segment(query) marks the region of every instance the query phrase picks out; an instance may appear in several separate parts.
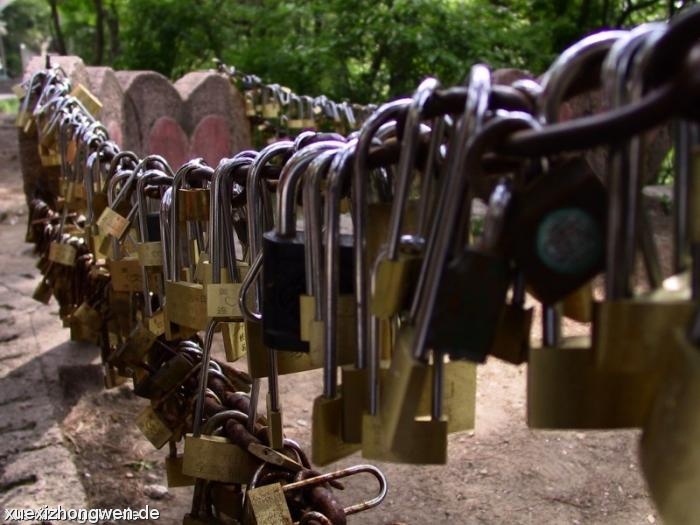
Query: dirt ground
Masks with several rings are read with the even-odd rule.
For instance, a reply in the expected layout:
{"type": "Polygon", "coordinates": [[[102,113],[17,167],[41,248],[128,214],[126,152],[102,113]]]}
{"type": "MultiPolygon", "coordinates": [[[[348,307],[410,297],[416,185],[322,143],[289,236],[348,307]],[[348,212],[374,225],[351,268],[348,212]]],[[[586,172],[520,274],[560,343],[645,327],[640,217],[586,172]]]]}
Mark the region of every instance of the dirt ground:
{"type": "MultiPolygon", "coordinates": [[[[437,524],[652,524],[659,520],[648,497],[637,462],[639,431],[532,431],[525,424],[526,367],[515,367],[492,359],[479,369],[475,431],[458,433],[449,437],[449,460],[446,466],[420,467],[373,462],[387,475],[390,491],[381,507],[349,518],[349,523],[375,525],[400,522],[414,525],[437,524]]],[[[102,390],[96,349],[85,349],[91,364],[61,368],[59,378],[61,387],[54,411],[60,422],[64,441],[72,453],[90,507],[140,507],[148,504],[162,511],[159,523],[176,524],[190,504],[191,488],[172,489],[164,496],[154,493],[154,485],[164,485],[164,450],[156,451],[137,431],[133,418],[147,402],[134,396],[127,385],[111,391],[102,390]]],[[[0,248],[0,266],[19,253],[33,269],[33,263],[22,238],[26,223],[16,149],[15,130],[6,117],[0,130],[0,223],[16,230],[17,245],[0,248]]],[[[280,378],[286,434],[309,449],[311,405],[321,389],[321,375],[316,371],[280,378]]],[[[374,486],[361,480],[352,483],[340,497],[349,502],[370,494],[374,486]]],[[[358,453],[323,470],[365,462],[358,453]]],[[[668,221],[658,209],[654,221],[664,232],[668,232],[668,221]]],[[[57,309],[53,303],[40,309],[49,315],[57,309]]],[[[662,246],[668,248],[667,233],[663,233],[662,246]]],[[[62,330],[63,342],[69,338],[66,330],[62,330]]],[[[1,291],[0,304],[8,301],[1,291]]],[[[581,332],[581,326],[568,329],[581,332]]],[[[55,483],[62,483],[58,473],[55,483]]]]}

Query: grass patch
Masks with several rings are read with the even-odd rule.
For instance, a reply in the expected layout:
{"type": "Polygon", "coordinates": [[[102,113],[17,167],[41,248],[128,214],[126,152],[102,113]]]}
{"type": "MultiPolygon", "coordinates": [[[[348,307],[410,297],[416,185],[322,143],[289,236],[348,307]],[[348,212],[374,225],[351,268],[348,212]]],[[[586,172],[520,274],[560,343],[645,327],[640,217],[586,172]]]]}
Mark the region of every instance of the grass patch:
{"type": "Polygon", "coordinates": [[[0,113],[9,114],[17,114],[19,107],[19,100],[15,97],[12,98],[0,100],[0,113]]]}

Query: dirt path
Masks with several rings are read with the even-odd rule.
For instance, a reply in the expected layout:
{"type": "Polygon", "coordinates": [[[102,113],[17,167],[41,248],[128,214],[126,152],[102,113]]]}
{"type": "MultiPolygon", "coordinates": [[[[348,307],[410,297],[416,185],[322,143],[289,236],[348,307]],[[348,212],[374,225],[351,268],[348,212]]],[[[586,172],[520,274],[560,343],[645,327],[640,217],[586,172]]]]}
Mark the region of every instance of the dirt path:
{"type": "MultiPolygon", "coordinates": [[[[478,373],[477,429],[450,436],[449,461],[446,467],[417,467],[378,463],[389,479],[389,495],[379,509],[350,518],[349,523],[375,525],[392,523],[425,524],[650,524],[658,520],[646,494],[637,459],[638,431],[592,432],[549,432],[529,430],[525,423],[525,367],[513,367],[491,359],[478,373]]],[[[0,306],[8,304],[15,323],[29,310],[14,311],[29,304],[34,325],[44,332],[38,340],[43,344],[45,380],[52,405],[43,417],[49,424],[26,428],[26,439],[36,442],[52,438],[56,453],[72,452],[67,457],[75,478],[66,477],[66,471],[38,463],[39,474],[47,483],[59,486],[80,482],[75,492],[84,494],[89,507],[141,507],[149,504],[163,513],[158,523],[178,524],[190,503],[191,488],[175,489],[162,496],[156,486],[164,484],[163,461],[166,451],[156,451],[139,435],[132,420],[146,402],[133,396],[127,386],[106,392],[102,389],[96,349],[67,342],[68,332],[60,327],[55,305],[43,307],[28,299],[38,274],[23,239],[26,217],[23,206],[13,131],[5,124],[0,131],[0,269],[0,306]]],[[[310,372],[281,379],[286,434],[309,449],[311,405],[321,388],[320,372],[310,372]]],[[[7,356],[26,350],[0,337],[0,376],[3,385],[23,364],[7,356]]],[[[26,409],[11,399],[13,393],[2,387],[0,394],[0,430],[26,409]]],[[[18,506],[31,505],[33,496],[0,485],[0,496],[18,506]]],[[[341,497],[350,502],[367,494],[362,482],[351,484],[341,497]]],[[[365,461],[357,454],[332,466],[340,467],[365,461]]],[[[0,310],[0,336],[8,323],[5,310],[0,310]]],[[[56,495],[51,504],[66,503],[56,495]]]]}

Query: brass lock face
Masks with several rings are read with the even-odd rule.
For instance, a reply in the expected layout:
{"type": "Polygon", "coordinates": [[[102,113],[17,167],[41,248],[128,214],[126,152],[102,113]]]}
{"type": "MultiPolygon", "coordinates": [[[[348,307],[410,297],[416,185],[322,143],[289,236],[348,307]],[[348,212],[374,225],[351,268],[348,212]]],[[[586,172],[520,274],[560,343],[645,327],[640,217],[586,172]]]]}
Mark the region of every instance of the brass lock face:
{"type": "Polygon", "coordinates": [[[653,295],[627,299],[622,299],[595,303],[594,307],[593,344],[596,362],[600,368],[614,372],[622,372],[637,373],[657,368],[666,356],[668,341],[673,340],[675,330],[688,324],[694,309],[694,303],[689,300],[657,299],[653,295]]]}
{"type": "Polygon", "coordinates": [[[165,459],[166,475],[168,487],[181,487],[194,485],[195,479],[182,473],[183,459],[182,454],[175,456],[167,456],[165,459]]]}
{"type": "Polygon", "coordinates": [[[372,459],[413,464],[444,464],[447,460],[447,447],[448,421],[444,415],[440,419],[424,418],[419,412],[422,393],[428,383],[430,367],[426,364],[414,360],[411,355],[410,342],[413,336],[413,328],[408,326],[399,331],[391,364],[384,375],[380,375],[380,407],[377,415],[366,414],[363,418],[362,437],[362,456],[372,459]]]}
{"type": "Polygon", "coordinates": [[[208,189],[192,189],[180,188],[178,191],[178,200],[183,204],[178,207],[179,213],[178,221],[186,221],[209,221],[210,193],[208,189]]]}
{"type": "Polygon", "coordinates": [[[631,428],[642,426],[645,422],[661,376],[661,369],[632,373],[611,372],[597,367],[588,337],[565,338],[560,348],[544,347],[531,349],[528,364],[527,389],[527,423],[531,428],[560,429],[631,428]]]}
{"type": "Polygon", "coordinates": [[[654,503],[665,523],[674,524],[694,523],[700,514],[700,501],[697,496],[700,489],[700,456],[698,446],[700,442],[700,413],[697,408],[700,401],[700,351],[689,341],[684,330],[675,330],[673,341],[664,348],[670,354],[668,366],[663,376],[649,417],[644,428],[640,444],[640,454],[642,471],[654,503]]]}
{"type": "Polygon", "coordinates": [[[196,478],[227,483],[247,484],[259,465],[259,461],[246,451],[222,437],[216,436],[205,436],[195,437],[191,434],[186,434],[183,461],[183,474],[196,478]]]}
{"type": "Polygon", "coordinates": [[[266,399],[267,409],[267,415],[268,423],[267,430],[270,447],[276,450],[281,450],[284,445],[282,414],[281,410],[272,410],[272,399],[269,391],[266,399]]]}
{"type": "Polygon", "coordinates": [[[156,449],[160,449],[172,438],[173,434],[171,430],[154,410],[151,406],[147,406],[141,411],[136,420],[136,425],[156,449]]]}
{"type": "Polygon", "coordinates": [[[143,291],[143,276],[141,267],[136,257],[125,257],[118,260],[109,260],[107,264],[112,278],[111,283],[112,289],[116,292],[122,292],[135,293],[143,291]]]}
{"type": "Polygon", "coordinates": [[[562,314],[566,317],[582,323],[587,323],[592,321],[593,307],[593,286],[591,281],[590,281],[567,296],[562,302],[562,314]]]}
{"type": "Polygon", "coordinates": [[[533,312],[532,308],[525,309],[517,305],[506,304],[501,313],[498,328],[496,332],[493,344],[489,353],[493,356],[507,362],[518,365],[527,361],[528,357],[530,342],[530,335],[532,322],[533,312]]]}
{"type": "Polygon", "coordinates": [[[139,366],[145,359],[146,354],[155,342],[157,336],[147,329],[143,324],[139,323],[135,327],[124,342],[110,358],[110,362],[118,367],[139,366]]]}
{"type": "Polygon", "coordinates": [[[193,365],[188,359],[181,354],[177,354],[164,363],[154,374],[152,378],[153,385],[157,387],[159,391],[164,393],[168,392],[184,381],[185,378],[192,369],[193,365]]]}
{"type": "Polygon", "coordinates": [[[208,324],[206,295],[202,284],[181,281],[175,282],[171,281],[167,281],[165,285],[167,301],[166,315],[169,322],[177,325],[195,329],[195,331],[204,330],[208,324]]]}
{"type": "Polygon", "coordinates": [[[360,449],[360,444],[343,442],[343,404],[342,387],[340,387],[341,394],[335,398],[317,397],[314,401],[312,416],[312,451],[311,455],[313,463],[322,466],[352,454],[360,449]]]}
{"type": "Polygon", "coordinates": [[[48,304],[52,296],[53,290],[51,286],[47,282],[45,279],[42,279],[37,286],[32,294],[32,298],[37,301],[43,304],[48,304]]]}
{"type": "Polygon", "coordinates": [[[82,84],[78,83],[73,89],[70,94],[79,100],[92,116],[98,118],[103,106],[100,100],[82,84]]]}
{"type": "Polygon", "coordinates": [[[247,496],[250,506],[253,522],[258,525],[292,525],[292,520],[291,516],[282,487],[280,483],[274,483],[258,487],[249,490],[247,496]]]}
{"type": "Polygon", "coordinates": [[[222,329],[222,335],[226,359],[229,362],[235,362],[245,356],[247,351],[247,345],[244,322],[228,322],[223,324],[222,329]]]}

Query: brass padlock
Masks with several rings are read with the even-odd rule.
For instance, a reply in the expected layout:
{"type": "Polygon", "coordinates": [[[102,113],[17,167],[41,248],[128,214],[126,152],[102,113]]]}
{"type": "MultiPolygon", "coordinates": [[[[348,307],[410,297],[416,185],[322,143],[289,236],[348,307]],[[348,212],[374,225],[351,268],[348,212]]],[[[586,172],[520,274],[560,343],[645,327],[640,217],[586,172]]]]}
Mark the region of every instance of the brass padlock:
{"type": "Polygon", "coordinates": [[[222,334],[226,359],[229,362],[235,362],[245,356],[247,351],[247,342],[245,334],[245,327],[243,323],[239,322],[229,322],[223,323],[222,330],[222,334]]]}
{"type": "Polygon", "coordinates": [[[448,422],[441,412],[442,404],[442,357],[429,366],[415,360],[411,354],[411,340],[413,336],[413,327],[403,327],[399,332],[390,367],[384,375],[380,376],[383,380],[381,384],[376,386],[381,394],[378,401],[376,389],[372,392],[370,402],[370,412],[364,416],[362,432],[362,457],[394,462],[421,464],[444,464],[447,460],[447,444],[448,422]],[[431,404],[431,418],[418,420],[421,394],[428,380],[429,372],[434,374],[431,404]]]}
{"type": "MultiPolygon", "coordinates": [[[[700,352],[696,342],[692,342],[684,330],[678,330],[670,345],[666,342],[665,349],[670,356],[667,369],[663,376],[641,438],[640,454],[642,471],[654,503],[665,523],[676,525],[695,523],[700,513],[700,502],[697,497],[700,486],[700,414],[697,407],[700,402],[700,352]]],[[[692,321],[697,325],[697,320],[692,321]]]]}
{"type": "Polygon", "coordinates": [[[173,432],[150,405],[141,411],[136,420],[136,425],[155,448],[160,449],[173,437],[173,432]]]}
{"type": "Polygon", "coordinates": [[[181,487],[194,485],[194,478],[193,478],[182,473],[183,456],[177,453],[177,446],[174,441],[170,441],[170,451],[165,460],[167,487],[181,487]]]}
{"type": "Polygon", "coordinates": [[[588,337],[565,338],[560,344],[531,349],[528,363],[527,410],[527,421],[530,428],[571,429],[620,428],[641,427],[649,415],[649,409],[661,377],[661,369],[633,373],[613,372],[597,368],[588,337]]]}
{"type": "Polygon", "coordinates": [[[259,465],[259,461],[245,450],[234,444],[225,438],[219,436],[203,435],[196,437],[192,434],[186,434],[182,470],[183,474],[196,478],[227,483],[233,483],[246,484],[259,465]]]}
{"type": "Polygon", "coordinates": [[[519,364],[527,361],[530,345],[530,336],[533,313],[533,308],[524,308],[525,294],[523,278],[521,273],[517,272],[513,285],[511,302],[506,304],[501,313],[493,344],[489,354],[510,363],[519,364]]]}

